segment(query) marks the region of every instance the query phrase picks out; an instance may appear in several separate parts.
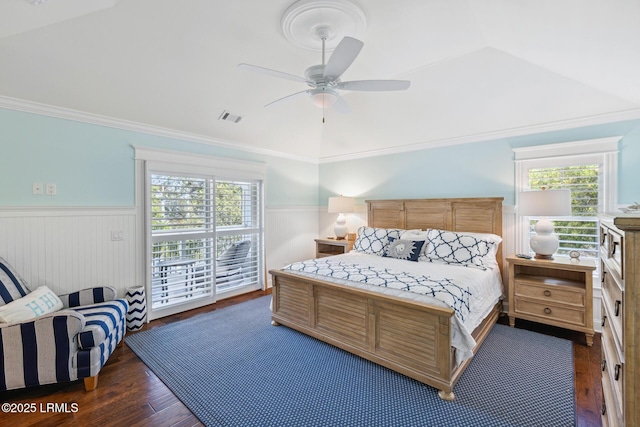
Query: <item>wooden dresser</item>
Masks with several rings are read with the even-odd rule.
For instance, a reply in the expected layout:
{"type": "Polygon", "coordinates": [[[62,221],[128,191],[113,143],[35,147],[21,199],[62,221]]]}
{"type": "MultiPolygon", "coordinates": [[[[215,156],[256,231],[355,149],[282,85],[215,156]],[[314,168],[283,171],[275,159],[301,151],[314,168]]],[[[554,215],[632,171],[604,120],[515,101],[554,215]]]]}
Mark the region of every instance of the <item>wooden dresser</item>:
{"type": "Polygon", "coordinates": [[[622,426],[640,426],[640,233],[640,216],[601,216],[600,243],[602,299],[602,386],[603,391],[602,418],[603,426],[617,427],[622,426]]]}

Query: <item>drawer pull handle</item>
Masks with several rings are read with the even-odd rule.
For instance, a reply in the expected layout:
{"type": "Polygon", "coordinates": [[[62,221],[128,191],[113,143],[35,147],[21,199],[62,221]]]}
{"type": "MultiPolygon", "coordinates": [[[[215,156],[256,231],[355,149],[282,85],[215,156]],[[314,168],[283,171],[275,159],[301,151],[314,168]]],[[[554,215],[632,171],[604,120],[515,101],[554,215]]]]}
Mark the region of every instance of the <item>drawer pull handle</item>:
{"type": "Polygon", "coordinates": [[[606,367],[606,361],[607,360],[603,359],[601,365],[602,371],[605,371],[606,367]]]}
{"type": "Polygon", "coordinates": [[[616,364],[614,370],[614,378],[617,382],[619,380],[620,376],[620,372],[621,366],[620,364],[616,364]]]}
{"type": "Polygon", "coordinates": [[[606,405],[603,401],[602,408],[602,415],[604,416],[606,413],[606,405]]]}
{"type": "Polygon", "coordinates": [[[615,303],[615,313],[614,313],[616,317],[618,317],[620,313],[621,301],[622,300],[616,300],[615,303]]]}
{"type": "Polygon", "coordinates": [[[605,326],[605,322],[607,317],[605,314],[602,318],[602,321],[601,326],[603,327],[605,326]]]}
{"type": "Polygon", "coordinates": [[[612,248],[611,255],[614,255],[616,252],[616,248],[619,243],[620,242],[614,241],[613,244],[612,248]]]}
{"type": "Polygon", "coordinates": [[[551,296],[551,292],[549,290],[545,290],[544,292],[544,296],[549,297],[551,296]]]}
{"type": "Polygon", "coordinates": [[[547,307],[544,309],[544,313],[547,314],[551,314],[552,310],[550,308],[547,307]]]}
{"type": "Polygon", "coordinates": [[[601,283],[604,284],[605,282],[605,277],[607,273],[607,271],[603,271],[602,274],[601,283]]]}

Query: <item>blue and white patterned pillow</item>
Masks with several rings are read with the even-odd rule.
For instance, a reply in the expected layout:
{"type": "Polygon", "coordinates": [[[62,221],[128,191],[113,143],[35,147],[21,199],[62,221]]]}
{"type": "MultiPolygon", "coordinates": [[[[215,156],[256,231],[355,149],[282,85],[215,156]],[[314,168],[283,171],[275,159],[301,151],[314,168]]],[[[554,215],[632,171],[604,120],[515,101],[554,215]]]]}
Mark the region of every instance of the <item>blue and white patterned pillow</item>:
{"type": "Polygon", "coordinates": [[[362,226],[358,229],[357,236],[353,246],[353,251],[383,256],[386,248],[389,242],[389,237],[399,239],[401,230],[397,229],[392,229],[378,228],[362,226]]]}
{"type": "Polygon", "coordinates": [[[418,261],[422,248],[425,243],[425,240],[413,240],[397,239],[393,237],[388,237],[389,243],[385,251],[384,256],[403,260],[418,261]]]}
{"type": "Polygon", "coordinates": [[[443,262],[449,264],[457,264],[482,269],[493,268],[496,264],[495,257],[497,246],[501,240],[498,236],[494,236],[498,239],[492,238],[484,238],[480,235],[472,233],[467,234],[435,229],[429,231],[428,246],[425,251],[425,255],[428,260],[434,262],[443,262]]]}

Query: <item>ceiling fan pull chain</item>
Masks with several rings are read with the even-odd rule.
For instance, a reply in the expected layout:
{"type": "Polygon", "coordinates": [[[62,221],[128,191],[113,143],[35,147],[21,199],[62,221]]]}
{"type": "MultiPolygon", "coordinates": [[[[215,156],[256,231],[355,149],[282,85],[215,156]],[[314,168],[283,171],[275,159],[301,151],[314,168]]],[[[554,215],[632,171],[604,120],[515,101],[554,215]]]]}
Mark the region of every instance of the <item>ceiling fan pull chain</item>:
{"type": "MultiPolygon", "coordinates": [[[[324,125],[325,121],[325,101],[324,103],[325,98],[323,96],[322,111],[322,122],[324,125]]],[[[323,45],[324,43],[324,38],[323,40],[323,45]]]]}

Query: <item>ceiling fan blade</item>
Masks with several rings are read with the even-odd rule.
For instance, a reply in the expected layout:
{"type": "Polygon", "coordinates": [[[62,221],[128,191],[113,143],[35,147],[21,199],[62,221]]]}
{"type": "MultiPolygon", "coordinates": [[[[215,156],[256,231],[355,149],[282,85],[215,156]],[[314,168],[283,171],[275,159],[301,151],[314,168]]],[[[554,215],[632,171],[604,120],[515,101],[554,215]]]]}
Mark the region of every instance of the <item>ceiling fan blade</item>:
{"type": "Polygon", "coordinates": [[[240,69],[254,72],[267,75],[274,77],[306,83],[308,81],[304,78],[287,73],[267,68],[257,66],[243,63],[237,65],[237,67],[240,69]]]}
{"type": "Polygon", "coordinates": [[[351,37],[344,37],[340,43],[336,47],[325,67],[324,76],[325,78],[329,77],[330,79],[334,80],[340,77],[353,62],[360,52],[363,46],[363,42],[351,37]]]}
{"type": "Polygon", "coordinates": [[[353,91],[395,91],[408,89],[410,85],[410,81],[404,80],[361,80],[359,81],[353,81],[341,82],[336,85],[337,90],[338,89],[353,91]]]}
{"type": "Polygon", "coordinates": [[[265,105],[265,108],[281,102],[290,100],[299,97],[308,93],[308,89],[303,91],[297,92],[284,97],[271,102],[265,105]]]}
{"type": "Polygon", "coordinates": [[[332,106],[336,111],[337,112],[341,114],[347,114],[351,112],[351,109],[349,105],[344,99],[343,97],[339,96],[338,97],[332,106]]]}

